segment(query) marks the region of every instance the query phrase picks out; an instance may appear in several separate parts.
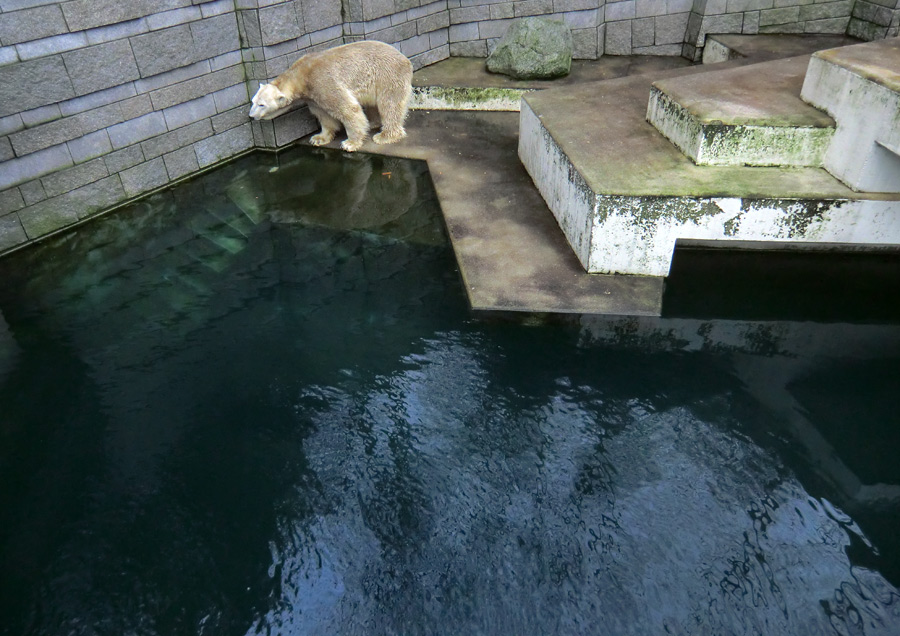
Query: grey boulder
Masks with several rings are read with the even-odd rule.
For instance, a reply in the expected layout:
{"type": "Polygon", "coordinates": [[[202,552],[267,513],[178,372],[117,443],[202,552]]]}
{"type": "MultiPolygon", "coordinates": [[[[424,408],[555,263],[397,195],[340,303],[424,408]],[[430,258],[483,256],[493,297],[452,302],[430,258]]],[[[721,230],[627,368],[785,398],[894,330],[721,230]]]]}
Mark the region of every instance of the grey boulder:
{"type": "Polygon", "coordinates": [[[570,71],[573,48],[573,39],[568,26],[559,21],[535,17],[515,20],[487,59],[487,71],[505,74],[519,80],[536,79],[550,79],[567,75],[570,71]]]}

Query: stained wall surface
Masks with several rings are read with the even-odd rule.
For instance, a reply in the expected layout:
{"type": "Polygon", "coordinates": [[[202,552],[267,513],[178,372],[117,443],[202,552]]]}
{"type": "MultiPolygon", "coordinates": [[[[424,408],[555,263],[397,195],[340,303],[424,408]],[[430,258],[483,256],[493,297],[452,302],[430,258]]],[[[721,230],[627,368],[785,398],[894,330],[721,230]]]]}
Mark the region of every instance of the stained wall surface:
{"type": "Polygon", "coordinates": [[[868,39],[896,35],[900,0],[842,0],[823,2],[802,0],[436,0],[69,0],[0,0],[0,253],[18,247],[256,147],[276,149],[314,131],[314,122],[304,107],[270,122],[252,122],[247,118],[248,101],[260,83],[278,75],[303,53],[356,40],[377,39],[396,45],[419,68],[452,56],[486,56],[514,19],[537,14],[563,20],[572,28],[578,58],[593,59],[605,54],[683,55],[697,60],[707,33],[805,32],[852,33],[868,39]]]}

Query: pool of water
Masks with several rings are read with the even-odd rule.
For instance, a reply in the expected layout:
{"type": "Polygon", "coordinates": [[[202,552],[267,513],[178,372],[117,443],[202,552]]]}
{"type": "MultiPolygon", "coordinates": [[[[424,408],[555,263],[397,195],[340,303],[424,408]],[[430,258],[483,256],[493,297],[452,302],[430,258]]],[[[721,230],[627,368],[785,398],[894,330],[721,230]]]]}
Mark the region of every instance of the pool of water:
{"type": "Polygon", "coordinates": [[[423,163],[299,148],[279,155],[256,154],[0,261],[0,633],[6,634],[609,634],[900,634],[900,408],[900,327],[891,323],[577,317],[512,321],[473,316],[469,313],[428,174],[423,163]]]}

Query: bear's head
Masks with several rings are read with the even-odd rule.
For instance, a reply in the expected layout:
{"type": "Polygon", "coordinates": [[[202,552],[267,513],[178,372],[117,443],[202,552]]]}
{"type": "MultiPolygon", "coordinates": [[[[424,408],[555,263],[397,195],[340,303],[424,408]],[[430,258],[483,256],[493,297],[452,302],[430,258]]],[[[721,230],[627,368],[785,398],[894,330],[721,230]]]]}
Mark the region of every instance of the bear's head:
{"type": "Polygon", "coordinates": [[[252,99],[252,105],[249,114],[250,117],[256,120],[265,119],[272,119],[287,110],[291,104],[291,99],[273,84],[262,84],[252,99]]]}

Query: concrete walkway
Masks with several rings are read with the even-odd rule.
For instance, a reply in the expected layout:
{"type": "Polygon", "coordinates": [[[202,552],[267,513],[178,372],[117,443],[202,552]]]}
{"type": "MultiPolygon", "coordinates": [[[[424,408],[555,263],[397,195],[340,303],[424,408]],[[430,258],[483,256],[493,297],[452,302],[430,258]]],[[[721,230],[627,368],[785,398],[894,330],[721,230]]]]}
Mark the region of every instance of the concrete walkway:
{"type": "MultiPolygon", "coordinates": [[[[474,310],[660,316],[664,279],[660,277],[599,275],[586,273],[518,158],[519,113],[509,112],[473,112],[413,110],[407,122],[408,139],[386,147],[368,141],[361,151],[424,160],[428,163],[471,305],[474,310]]],[[[579,101],[581,110],[596,108],[595,99],[611,101],[642,99],[645,105],[652,80],[671,73],[700,72],[701,68],[686,69],[687,62],[680,58],[606,57],[592,62],[578,62],[570,77],[553,82],[521,83],[484,71],[484,59],[453,58],[418,71],[413,79],[416,85],[491,87],[539,89],[549,85],[583,87],[590,83],[605,90],[573,90],[572,102],[579,101]],[[615,79],[649,72],[640,80],[615,79]]],[[[627,128],[620,119],[597,119],[593,131],[580,130],[562,117],[557,122],[575,146],[597,134],[617,136],[617,141],[608,146],[606,160],[631,164],[634,156],[630,149],[634,136],[647,137],[658,133],[645,121],[629,122],[627,128]]],[[[821,49],[814,39],[785,36],[762,47],[766,60],[821,49]],[[781,56],[776,45],[784,46],[786,54],[781,56]]],[[[632,179],[651,183],[658,175],[653,166],[634,165],[632,179]]],[[[660,136],[661,161],[671,160],[672,153],[681,154],[660,136]]],[[[748,183],[748,189],[762,192],[762,185],[780,177],[766,174],[757,187],[748,183]]],[[[579,153],[589,156],[593,151],[589,143],[581,143],[579,153]]],[[[796,182],[794,177],[781,177],[787,187],[796,182]]],[[[598,179],[610,178],[598,173],[598,179]]]]}

